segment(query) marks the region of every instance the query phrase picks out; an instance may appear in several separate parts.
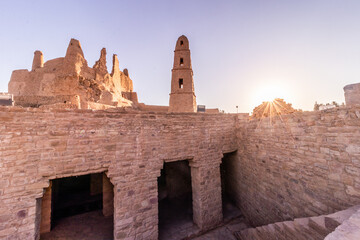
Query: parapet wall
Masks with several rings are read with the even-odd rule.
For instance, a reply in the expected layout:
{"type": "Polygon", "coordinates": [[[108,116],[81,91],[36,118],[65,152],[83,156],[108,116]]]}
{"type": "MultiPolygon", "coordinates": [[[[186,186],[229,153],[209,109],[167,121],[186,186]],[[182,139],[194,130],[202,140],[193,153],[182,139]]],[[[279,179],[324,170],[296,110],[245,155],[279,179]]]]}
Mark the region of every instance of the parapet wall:
{"type": "Polygon", "coordinates": [[[265,118],[261,120],[239,120],[237,130],[238,134],[239,148],[237,155],[238,161],[234,162],[234,168],[237,174],[233,189],[236,189],[236,200],[244,215],[256,226],[303,217],[322,215],[332,213],[360,203],[360,108],[335,108],[330,110],[290,114],[272,118],[265,118]]]}
{"type": "Polygon", "coordinates": [[[164,162],[180,160],[189,160],[191,171],[194,202],[194,220],[201,230],[214,226],[222,220],[220,177],[219,167],[223,153],[235,151],[237,147],[235,128],[236,119],[234,115],[226,115],[181,114],[128,112],[124,109],[94,110],[56,110],[36,108],[0,107],[0,239],[34,239],[36,232],[36,216],[39,211],[35,200],[44,196],[42,191],[49,186],[49,180],[57,178],[100,172],[106,172],[114,186],[114,239],[158,239],[158,219],[157,180],[164,162]]]}

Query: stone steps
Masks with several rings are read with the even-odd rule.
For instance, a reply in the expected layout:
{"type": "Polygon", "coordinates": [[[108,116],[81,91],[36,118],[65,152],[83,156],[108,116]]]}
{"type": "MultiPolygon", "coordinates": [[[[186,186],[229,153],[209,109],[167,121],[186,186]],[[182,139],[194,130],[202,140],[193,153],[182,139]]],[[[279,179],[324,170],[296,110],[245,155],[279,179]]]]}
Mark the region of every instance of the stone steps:
{"type": "Polygon", "coordinates": [[[338,239],[345,240],[359,240],[360,238],[360,208],[355,214],[351,215],[351,217],[345,220],[344,221],[340,226],[336,228],[336,230],[328,235],[325,239],[326,240],[340,240],[338,239]]]}
{"type": "Polygon", "coordinates": [[[352,216],[356,211],[360,209],[360,206],[357,206],[341,211],[328,215],[324,215],[306,218],[298,218],[291,221],[277,222],[272,224],[251,228],[245,229],[234,233],[235,237],[240,240],[322,240],[329,234],[334,231],[336,227],[337,227],[352,216]]]}

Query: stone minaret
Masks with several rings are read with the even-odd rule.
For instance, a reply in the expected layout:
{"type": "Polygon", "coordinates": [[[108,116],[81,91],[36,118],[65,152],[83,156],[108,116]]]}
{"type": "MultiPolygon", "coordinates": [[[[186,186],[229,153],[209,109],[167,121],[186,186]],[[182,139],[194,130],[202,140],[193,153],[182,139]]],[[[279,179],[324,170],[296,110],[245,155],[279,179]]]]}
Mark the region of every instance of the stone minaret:
{"type": "Polygon", "coordinates": [[[44,62],[43,53],[40,51],[38,50],[34,52],[34,55],[32,67],[32,71],[33,71],[38,68],[42,68],[44,66],[44,62]]]}
{"type": "Polygon", "coordinates": [[[169,104],[169,112],[196,112],[197,108],[196,103],[196,98],[194,90],[193,73],[192,69],[190,51],[189,46],[189,42],[186,36],[183,35],[178,38],[175,49],[174,54],[174,62],[172,71],[171,90],[169,104]]]}

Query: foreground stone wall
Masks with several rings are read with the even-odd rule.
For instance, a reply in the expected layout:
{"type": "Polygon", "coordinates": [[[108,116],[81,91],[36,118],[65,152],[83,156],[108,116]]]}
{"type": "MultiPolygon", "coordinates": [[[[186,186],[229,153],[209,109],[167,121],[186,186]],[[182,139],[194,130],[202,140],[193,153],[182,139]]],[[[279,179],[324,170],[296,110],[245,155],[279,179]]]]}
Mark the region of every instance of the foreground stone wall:
{"type": "Polygon", "coordinates": [[[360,203],[360,108],[337,108],[324,111],[298,113],[272,118],[265,118],[261,120],[238,120],[238,133],[239,149],[237,153],[237,161],[232,162],[232,166],[235,170],[236,176],[232,187],[235,193],[235,198],[243,213],[255,226],[293,219],[300,217],[323,215],[347,208],[360,203]]]}
{"type": "Polygon", "coordinates": [[[216,114],[180,114],[127,112],[121,109],[97,110],[48,110],[36,108],[0,107],[0,239],[34,239],[39,233],[39,198],[44,197],[44,191],[49,185],[49,180],[64,177],[105,172],[114,186],[114,239],[158,239],[158,203],[157,180],[164,162],[188,160],[191,168],[193,195],[194,221],[202,229],[209,229],[222,221],[220,177],[219,167],[223,153],[235,151],[237,147],[235,127],[236,120],[234,115],[216,114]]]}

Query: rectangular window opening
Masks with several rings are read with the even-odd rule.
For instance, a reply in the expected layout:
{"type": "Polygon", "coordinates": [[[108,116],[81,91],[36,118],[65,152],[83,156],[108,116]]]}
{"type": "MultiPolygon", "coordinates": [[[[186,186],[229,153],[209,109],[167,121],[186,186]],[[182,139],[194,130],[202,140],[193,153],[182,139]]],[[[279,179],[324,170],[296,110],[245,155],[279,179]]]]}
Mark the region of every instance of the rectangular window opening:
{"type": "Polygon", "coordinates": [[[182,89],[183,89],[183,79],[179,79],[179,88],[182,89]]]}
{"type": "Polygon", "coordinates": [[[180,58],[180,66],[183,66],[184,64],[184,62],[183,58],[180,58]]]}

